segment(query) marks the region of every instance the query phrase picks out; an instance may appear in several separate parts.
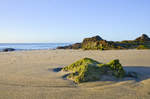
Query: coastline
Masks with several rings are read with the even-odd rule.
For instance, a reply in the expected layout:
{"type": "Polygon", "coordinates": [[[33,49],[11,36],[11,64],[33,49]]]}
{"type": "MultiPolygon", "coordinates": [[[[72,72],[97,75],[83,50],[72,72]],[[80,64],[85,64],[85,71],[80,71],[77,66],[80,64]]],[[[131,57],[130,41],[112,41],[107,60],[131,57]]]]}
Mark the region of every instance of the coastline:
{"type": "Polygon", "coordinates": [[[0,43],[0,51],[8,50],[9,51],[19,51],[34,50],[41,50],[46,49],[47,50],[51,49],[55,49],[59,46],[65,46],[71,44],[69,43],[0,43]]]}
{"type": "Polygon", "coordinates": [[[92,50],[87,51],[79,50],[70,50],[42,50],[24,51],[20,51],[8,52],[0,53],[0,90],[1,92],[0,99],[7,99],[11,98],[16,99],[50,99],[48,98],[55,99],[60,99],[60,97],[64,99],[70,99],[70,97],[74,98],[83,99],[83,98],[90,99],[92,98],[97,99],[100,97],[104,99],[119,98],[123,99],[130,98],[134,99],[143,97],[142,98],[146,99],[150,98],[149,92],[150,80],[150,60],[149,62],[150,56],[150,50],[108,50],[104,51],[92,50]],[[106,63],[113,59],[119,59],[124,68],[126,69],[135,71],[141,74],[141,80],[139,81],[132,80],[128,80],[117,82],[105,81],[101,81],[85,83],[78,85],[74,85],[72,81],[68,80],[65,80],[61,77],[66,73],[62,72],[57,73],[52,71],[54,68],[63,67],[68,65],[79,59],[83,58],[88,57],[104,63],[106,63]]]}

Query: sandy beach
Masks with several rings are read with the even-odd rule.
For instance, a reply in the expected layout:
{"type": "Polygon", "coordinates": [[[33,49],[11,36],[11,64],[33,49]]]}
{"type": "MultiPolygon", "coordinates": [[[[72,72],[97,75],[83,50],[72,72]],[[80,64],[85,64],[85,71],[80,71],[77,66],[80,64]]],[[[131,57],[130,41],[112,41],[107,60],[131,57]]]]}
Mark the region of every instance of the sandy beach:
{"type": "Polygon", "coordinates": [[[150,99],[150,50],[120,50],[98,51],[93,51],[71,50],[39,50],[35,51],[28,51],[6,52],[1,52],[0,55],[0,99],[150,99]],[[138,80],[132,79],[125,79],[122,81],[115,82],[113,81],[101,81],[85,83],[77,85],[72,82],[73,81],[63,79],[62,77],[66,72],[54,72],[53,69],[59,67],[63,67],[68,65],[84,57],[88,57],[104,63],[106,63],[114,59],[119,59],[125,70],[138,72],[139,76],[138,80]]]}

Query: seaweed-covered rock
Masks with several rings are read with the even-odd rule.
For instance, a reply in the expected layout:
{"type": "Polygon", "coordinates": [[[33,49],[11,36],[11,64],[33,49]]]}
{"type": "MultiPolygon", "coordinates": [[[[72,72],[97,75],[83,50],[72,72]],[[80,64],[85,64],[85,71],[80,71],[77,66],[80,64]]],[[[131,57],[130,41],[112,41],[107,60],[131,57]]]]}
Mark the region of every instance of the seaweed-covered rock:
{"type": "Polygon", "coordinates": [[[90,38],[85,38],[83,41],[83,43],[90,42],[94,42],[102,40],[104,40],[99,36],[98,35],[90,38]]]}
{"type": "Polygon", "coordinates": [[[112,71],[113,69],[113,75],[117,77],[121,77],[122,78],[125,74],[125,72],[123,68],[118,59],[114,60],[110,61],[112,62],[107,63],[108,67],[109,65],[112,71]]]}
{"type": "Polygon", "coordinates": [[[110,41],[103,40],[102,38],[98,36],[96,36],[89,38],[85,38],[82,43],[82,49],[87,50],[105,50],[110,49],[117,48],[114,42],[110,41]]]}
{"type": "Polygon", "coordinates": [[[75,72],[79,70],[80,70],[80,67],[81,69],[83,65],[83,67],[87,64],[101,64],[97,61],[89,58],[84,58],[82,59],[77,61],[70,65],[63,68],[62,70],[65,71],[71,71],[75,72]]]}
{"type": "Polygon", "coordinates": [[[150,38],[145,34],[144,34],[140,37],[139,37],[134,40],[127,40],[115,42],[113,41],[108,41],[103,39],[99,36],[95,36],[90,38],[85,38],[82,43],[77,43],[67,46],[62,46],[56,48],[58,49],[80,49],[80,48],[84,50],[104,50],[119,49],[142,49],[142,48],[143,47],[138,45],[143,45],[147,47],[143,49],[149,49],[150,49],[150,38]]]}
{"type": "Polygon", "coordinates": [[[140,50],[145,49],[149,49],[149,47],[145,45],[139,45],[136,49],[140,50]]]}
{"type": "Polygon", "coordinates": [[[135,39],[135,41],[145,42],[146,41],[150,41],[150,39],[146,34],[142,34],[142,36],[135,39]]]}
{"type": "Polygon", "coordinates": [[[100,80],[102,76],[106,75],[111,76],[113,76],[117,78],[121,78],[125,76],[125,72],[122,66],[119,62],[119,60],[114,60],[109,63],[105,64],[103,64],[99,62],[89,58],[84,58],[72,64],[63,68],[62,70],[64,71],[68,71],[71,72],[67,77],[67,78],[72,80],[76,83],[79,83],[91,81],[95,81],[100,80]]]}
{"type": "Polygon", "coordinates": [[[104,40],[99,36],[95,36],[90,38],[85,38],[82,43],[82,49],[86,50],[91,49],[100,49],[101,46],[100,45],[99,41],[104,40]]]}

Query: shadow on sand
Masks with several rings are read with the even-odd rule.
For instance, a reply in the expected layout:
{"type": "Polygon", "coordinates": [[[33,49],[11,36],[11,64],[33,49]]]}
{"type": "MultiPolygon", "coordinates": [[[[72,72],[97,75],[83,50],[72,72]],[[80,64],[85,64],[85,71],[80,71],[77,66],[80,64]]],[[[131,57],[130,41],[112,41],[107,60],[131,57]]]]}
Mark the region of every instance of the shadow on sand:
{"type": "Polygon", "coordinates": [[[150,77],[150,66],[124,66],[124,70],[127,72],[136,72],[138,77],[135,79],[138,83],[139,82],[143,80],[149,79],[150,77]]]}

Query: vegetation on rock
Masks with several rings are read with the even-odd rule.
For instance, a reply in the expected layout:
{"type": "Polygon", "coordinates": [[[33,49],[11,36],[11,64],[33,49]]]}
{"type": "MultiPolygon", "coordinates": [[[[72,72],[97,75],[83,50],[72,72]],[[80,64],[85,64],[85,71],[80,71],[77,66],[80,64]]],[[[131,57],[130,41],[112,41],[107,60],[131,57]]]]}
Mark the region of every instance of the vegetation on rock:
{"type": "Polygon", "coordinates": [[[103,40],[101,37],[97,35],[98,36],[96,36],[89,38],[85,38],[83,41],[83,43],[90,42],[94,42],[103,40]]]}
{"type": "Polygon", "coordinates": [[[108,41],[107,41],[103,39],[99,36],[95,36],[90,38],[85,38],[82,43],[76,43],[72,45],[61,47],[56,48],[59,49],[76,49],[91,50],[104,50],[119,49],[150,49],[150,38],[145,34],[143,34],[143,35],[139,37],[134,40],[126,40],[118,42],[108,41]]]}
{"type": "Polygon", "coordinates": [[[149,49],[149,47],[144,45],[140,45],[136,48],[140,50],[141,49],[149,49]]]}
{"type": "Polygon", "coordinates": [[[93,81],[101,80],[101,77],[105,75],[117,77],[115,78],[123,78],[125,76],[125,72],[122,66],[119,62],[119,60],[114,60],[109,63],[105,64],[103,64],[99,62],[89,58],[84,58],[72,64],[63,68],[62,70],[64,71],[68,71],[71,72],[67,77],[67,78],[72,80],[76,83],[80,83],[84,82],[93,81]]]}
{"type": "Polygon", "coordinates": [[[94,36],[96,37],[89,38],[85,38],[82,43],[82,49],[87,50],[105,50],[110,48],[114,48],[115,46],[115,44],[113,42],[104,40],[100,37],[98,36],[94,36]]]}

